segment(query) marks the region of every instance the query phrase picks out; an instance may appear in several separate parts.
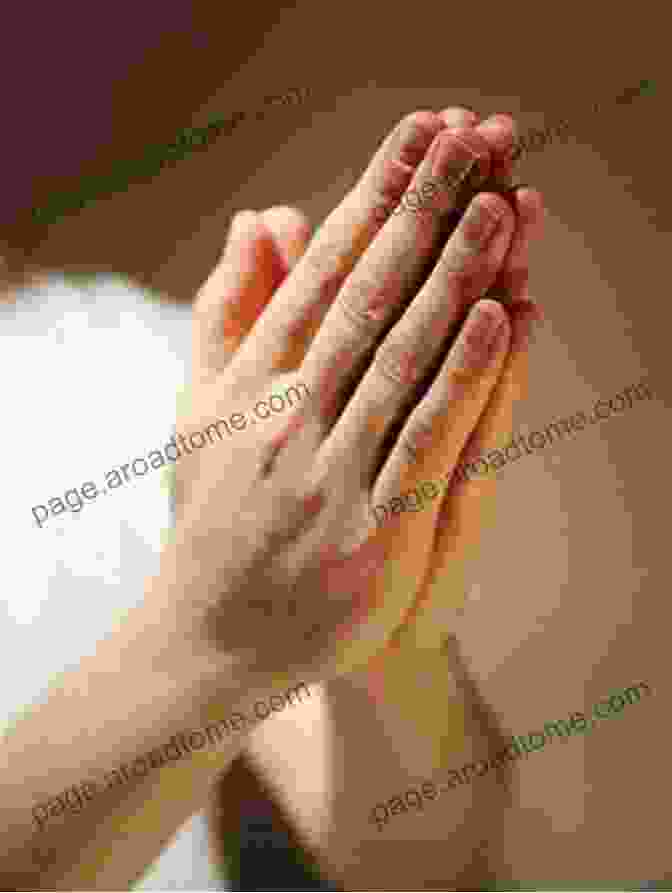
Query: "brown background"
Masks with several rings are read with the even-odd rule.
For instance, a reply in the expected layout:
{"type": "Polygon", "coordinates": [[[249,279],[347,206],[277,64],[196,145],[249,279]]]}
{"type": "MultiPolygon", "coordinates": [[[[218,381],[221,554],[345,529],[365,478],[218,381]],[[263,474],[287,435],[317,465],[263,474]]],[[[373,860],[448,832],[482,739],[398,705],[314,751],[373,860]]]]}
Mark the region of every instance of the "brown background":
{"type": "MultiPolygon", "coordinates": [[[[329,871],[351,889],[445,889],[463,882],[481,847],[480,873],[535,886],[609,883],[620,889],[672,874],[669,851],[670,599],[667,445],[669,441],[669,302],[664,273],[672,216],[667,169],[670,83],[665,6],[647,7],[643,17],[630,5],[366,5],[345,0],[338,4],[212,6],[203,2],[183,6],[167,23],[161,5],[131,61],[118,52],[102,63],[85,42],[72,43],[83,59],[67,84],[58,64],[48,69],[42,94],[7,106],[4,133],[13,150],[4,168],[12,196],[2,234],[11,271],[34,267],[122,271],[177,300],[189,300],[217,258],[233,210],[290,203],[302,206],[316,223],[326,215],[392,125],[412,109],[460,104],[514,114],[523,129],[568,118],[573,137],[526,158],[520,176],[543,189],[549,211],[546,235],[533,260],[532,289],[549,316],[535,349],[532,394],[518,415],[525,431],[594,405],[648,374],[658,397],[503,470],[499,525],[490,531],[459,632],[464,651],[485,699],[509,733],[524,733],[642,679],[656,694],[585,737],[546,749],[523,764],[507,806],[491,793],[438,802],[424,816],[400,816],[380,835],[366,824],[370,806],[427,774],[422,742],[400,717],[377,715],[356,685],[339,682],[299,720],[282,715],[262,727],[254,745],[255,758],[329,871]],[[143,185],[98,203],[48,228],[33,225],[28,210],[85,173],[104,172],[106,164],[217,114],[259,108],[263,97],[293,86],[309,86],[313,96],[304,107],[276,108],[263,122],[245,121],[237,130],[143,185]],[[645,78],[654,80],[657,93],[596,116],[590,108],[645,78]],[[95,103],[101,130],[91,136],[89,108],[74,87],[103,75],[108,78],[95,103]]],[[[22,57],[6,60],[5,87],[16,84],[35,51],[27,26],[7,43],[23,46],[22,57]]],[[[117,16],[133,31],[133,15],[121,5],[117,16]]],[[[56,21],[44,29],[55,41],[56,21]]]]}

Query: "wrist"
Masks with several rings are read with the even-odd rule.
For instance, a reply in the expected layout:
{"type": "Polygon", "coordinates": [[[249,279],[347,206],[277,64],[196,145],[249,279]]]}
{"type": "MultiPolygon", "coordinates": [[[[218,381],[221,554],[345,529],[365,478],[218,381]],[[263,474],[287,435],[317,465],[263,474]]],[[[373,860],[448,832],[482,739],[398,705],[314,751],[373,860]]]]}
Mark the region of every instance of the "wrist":
{"type": "Polygon", "coordinates": [[[230,724],[238,733],[251,730],[252,716],[255,724],[271,712],[271,708],[254,710],[257,699],[267,703],[272,695],[282,693],[301,681],[288,674],[273,674],[259,669],[254,651],[237,653],[228,652],[217,646],[216,641],[206,635],[203,617],[207,613],[208,589],[196,562],[186,557],[178,539],[163,552],[160,574],[148,581],[144,601],[127,623],[125,635],[137,653],[142,651],[145,671],[156,674],[175,691],[176,696],[188,698],[191,704],[190,713],[194,720],[223,722],[227,716],[232,716],[230,724]],[[241,715],[249,718],[243,722],[241,715]]]}
{"type": "MultiPolygon", "coordinates": [[[[192,691],[201,720],[222,722],[239,736],[249,732],[261,721],[272,713],[302,702],[311,695],[307,685],[315,681],[312,675],[308,678],[280,664],[262,660],[256,646],[229,649],[222,647],[207,618],[214,604],[230,604],[218,612],[225,627],[234,627],[237,599],[228,597],[229,578],[222,572],[229,564],[220,558],[218,570],[210,575],[204,571],[205,557],[200,554],[198,540],[189,526],[178,525],[174,541],[163,551],[160,574],[149,582],[143,608],[145,629],[154,640],[150,648],[154,667],[161,672],[170,674],[183,673],[179,685],[192,691]]],[[[236,576],[232,567],[231,580],[236,576]]]]}
{"type": "Polygon", "coordinates": [[[131,673],[130,677],[148,680],[151,689],[161,693],[175,718],[183,714],[184,726],[195,727],[215,713],[236,709],[239,702],[244,701],[255,692],[255,680],[238,659],[209,649],[187,622],[189,593],[179,586],[169,567],[162,562],[160,574],[147,580],[143,602],[128,614],[115,636],[114,649],[131,673]]]}
{"type": "MultiPolygon", "coordinates": [[[[211,745],[228,742],[235,747],[243,747],[247,736],[261,722],[273,713],[302,704],[314,695],[315,688],[289,674],[270,673],[256,670],[240,660],[216,651],[199,638],[186,635],[172,623],[167,623],[166,618],[174,615],[162,610],[160,620],[155,621],[157,604],[151,602],[140,611],[134,624],[136,628],[141,623],[146,641],[146,653],[153,672],[158,673],[176,687],[176,697],[191,705],[189,711],[185,711],[184,726],[208,752],[212,750],[211,745]]],[[[216,759],[216,755],[203,752],[201,760],[216,759]]],[[[137,643],[142,636],[134,636],[137,643]]]]}

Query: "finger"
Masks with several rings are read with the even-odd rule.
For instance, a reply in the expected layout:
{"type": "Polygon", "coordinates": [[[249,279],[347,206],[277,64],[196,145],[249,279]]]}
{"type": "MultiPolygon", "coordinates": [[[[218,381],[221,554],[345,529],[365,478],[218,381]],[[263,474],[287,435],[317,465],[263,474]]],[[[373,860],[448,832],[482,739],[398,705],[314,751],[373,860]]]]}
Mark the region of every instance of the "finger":
{"type": "Polygon", "coordinates": [[[446,489],[438,520],[434,553],[428,576],[398,632],[399,637],[407,634],[424,647],[439,647],[438,631],[445,631],[446,615],[462,609],[466,595],[465,583],[467,566],[473,558],[483,530],[493,521],[497,483],[494,471],[511,457],[514,410],[527,393],[530,334],[543,317],[538,306],[529,300],[528,285],[529,255],[533,239],[541,234],[544,208],[541,198],[534,190],[521,190],[518,196],[518,225],[502,275],[511,297],[508,307],[512,326],[511,347],[503,372],[494,389],[489,403],[468,443],[455,476],[446,489]],[[470,467],[475,471],[488,460],[493,466],[488,475],[473,475],[463,470],[470,467]]]}
{"type": "MultiPolygon", "coordinates": [[[[250,309],[249,325],[253,325],[256,319],[271,298],[274,290],[287,275],[307,244],[309,236],[309,223],[304,214],[297,209],[277,206],[258,214],[257,225],[245,230],[245,235],[261,242],[250,249],[249,238],[243,238],[241,262],[241,245],[235,246],[227,242],[226,249],[232,249],[226,262],[241,267],[258,263],[258,275],[247,278],[247,286],[228,271],[223,258],[200,291],[194,309],[194,323],[192,335],[194,342],[193,360],[195,379],[220,370],[230,361],[246,334],[244,320],[237,319],[239,306],[250,309]],[[264,233],[270,235],[270,246],[264,233]],[[234,284],[229,292],[231,279],[234,284]]],[[[177,415],[184,415],[190,411],[190,387],[185,386],[177,391],[177,415]]],[[[177,485],[171,472],[165,468],[164,480],[174,502],[182,501],[175,489],[177,485]]]]}
{"type": "MultiPolygon", "coordinates": [[[[297,369],[301,364],[305,356],[305,352],[320,325],[323,313],[312,313],[297,321],[291,331],[295,334],[289,338],[287,348],[283,354],[282,359],[275,364],[276,371],[289,371],[297,369]]],[[[305,253],[310,242],[310,233],[308,229],[301,228],[288,244],[285,252],[288,272],[293,269],[305,253]]],[[[281,296],[276,297],[280,300],[281,296]]]]}
{"type": "Polygon", "coordinates": [[[310,223],[306,215],[297,208],[281,206],[275,206],[262,212],[260,216],[263,222],[273,235],[277,250],[284,265],[287,274],[292,270],[305,251],[310,240],[311,230],[310,223]]]}
{"type": "Polygon", "coordinates": [[[344,400],[353,386],[378,339],[400,315],[433,258],[432,253],[440,241],[442,220],[454,206],[459,189],[456,185],[476,167],[480,168],[483,176],[487,176],[488,156],[484,142],[467,130],[446,130],[438,136],[413,181],[413,194],[418,195],[430,178],[434,177],[432,207],[424,208],[423,213],[399,213],[391,217],[347,280],[319,331],[302,367],[302,375],[308,380],[316,380],[323,365],[329,365],[336,353],[347,350],[353,355],[354,365],[344,370],[341,382],[341,395],[344,400]]]}
{"type": "MultiPolygon", "coordinates": [[[[469,566],[478,555],[483,531],[492,520],[496,480],[495,475],[464,483],[442,480],[447,487],[437,520],[433,558],[425,580],[392,640],[396,647],[408,637],[417,647],[439,649],[453,617],[463,609],[467,591],[467,574],[469,566]]],[[[529,336],[530,321],[526,311],[513,310],[511,314],[511,348],[501,376],[493,389],[491,399],[469,441],[466,451],[487,449],[510,424],[513,405],[520,396],[521,381],[517,368],[529,336]]]]}
{"type": "Polygon", "coordinates": [[[234,216],[221,259],[197,294],[194,304],[193,352],[195,369],[201,371],[223,369],[246,335],[273,287],[275,277],[280,271],[273,269],[274,253],[271,234],[261,224],[258,213],[243,210],[234,216]]]}
{"type": "Polygon", "coordinates": [[[273,497],[267,502],[274,517],[273,524],[265,524],[265,529],[274,533],[267,535],[267,545],[276,549],[288,544],[297,533],[311,523],[323,509],[325,500],[324,493],[306,478],[306,471],[311,468],[316,451],[322,439],[322,432],[318,421],[307,408],[296,414],[291,420],[284,424],[281,431],[261,450],[262,484],[273,497]],[[298,481],[304,489],[303,495],[297,499],[298,481]]]}
{"type": "Polygon", "coordinates": [[[511,179],[515,162],[514,156],[518,130],[515,120],[509,114],[494,114],[478,124],[475,129],[487,142],[490,148],[492,159],[491,178],[493,186],[495,182],[504,188],[511,184],[511,179]]]}
{"type": "MultiPolygon", "coordinates": [[[[415,488],[423,481],[440,482],[445,472],[455,466],[489,400],[501,373],[509,345],[509,325],[507,313],[497,301],[481,300],[472,308],[440,371],[424,397],[410,415],[376,482],[373,494],[373,504],[388,506],[404,492],[415,488]],[[417,451],[409,454],[409,444],[417,451]]],[[[439,500],[434,505],[437,513],[441,504],[439,500]]]]}
{"type": "Polygon", "coordinates": [[[304,214],[294,208],[274,207],[260,214],[251,211],[241,212],[234,217],[222,257],[210,276],[197,295],[194,306],[194,356],[195,368],[204,371],[218,371],[226,366],[249,332],[275,291],[285,278],[304,249],[309,236],[309,224],[304,214]]]}
{"type": "Polygon", "coordinates": [[[405,419],[409,406],[417,396],[418,388],[430,379],[471,304],[484,294],[494,280],[498,268],[504,260],[513,234],[514,217],[507,203],[497,196],[486,194],[475,197],[467,214],[445,246],[439,261],[421,290],[399,322],[394,326],[377,350],[373,362],[336,424],[320,456],[320,461],[328,465],[345,461],[354,449],[357,455],[369,454],[374,442],[376,460],[367,473],[374,475],[376,465],[380,463],[388,437],[405,419]]]}
{"type": "Polygon", "coordinates": [[[375,154],[367,170],[344,200],[327,218],[288,280],[280,289],[256,328],[254,340],[241,351],[238,363],[258,372],[280,371],[295,368],[297,356],[302,356],[345,278],[382,226],[377,213],[378,206],[401,196],[408,185],[436,135],[444,125],[434,112],[416,112],[403,119],[375,154]]]}
{"type": "Polygon", "coordinates": [[[542,196],[538,191],[523,185],[517,187],[511,192],[516,213],[516,227],[509,252],[498,274],[490,295],[499,299],[506,303],[528,301],[529,259],[532,242],[542,236],[545,216],[545,209],[542,196]]]}
{"type": "Polygon", "coordinates": [[[448,128],[476,126],[481,120],[480,115],[475,111],[465,106],[453,106],[440,111],[439,116],[444,126],[448,128]]]}

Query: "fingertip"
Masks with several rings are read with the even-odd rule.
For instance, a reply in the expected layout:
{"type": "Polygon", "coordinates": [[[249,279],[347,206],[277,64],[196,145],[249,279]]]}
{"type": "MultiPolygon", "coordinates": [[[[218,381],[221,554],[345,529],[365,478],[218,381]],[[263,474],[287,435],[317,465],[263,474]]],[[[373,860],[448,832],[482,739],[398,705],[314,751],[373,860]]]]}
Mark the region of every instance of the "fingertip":
{"type": "Polygon", "coordinates": [[[241,240],[251,240],[257,232],[258,222],[258,214],[252,210],[247,209],[235,213],[230,224],[225,245],[223,252],[223,256],[227,255],[230,248],[239,244],[241,240]]]}
{"type": "Polygon", "coordinates": [[[507,310],[501,302],[486,297],[479,302],[481,313],[486,313],[490,318],[493,331],[493,349],[499,350],[509,343],[512,333],[511,319],[507,310]]]}
{"type": "Polygon", "coordinates": [[[528,224],[534,227],[540,235],[547,217],[547,209],[542,195],[539,190],[530,187],[526,187],[519,191],[517,201],[520,212],[528,224]]]}
{"type": "Polygon", "coordinates": [[[256,268],[260,258],[264,253],[262,244],[264,235],[268,236],[267,230],[263,227],[259,214],[252,210],[244,210],[236,213],[232,218],[227,235],[226,242],[218,263],[212,273],[218,280],[241,284],[240,278],[246,271],[250,272],[256,268]]]}
{"type": "Polygon", "coordinates": [[[497,113],[490,116],[484,121],[478,125],[477,129],[480,134],[486,138],[495,151],[502,152],[508,151],[512,148],[517,136],[517,125],[515,119],[511,115],[503,113],[497,113]]]}
{"type": "Polygon", "coordinates": [[[299,209],[292,206],[273,206],[261,212],[260,216],[265,225],[278,237],[283,237],[289,234],[299,234],[307,241],[310,237],[312,228],[309,219],[305,213],[299,209]]]}
{"type": "Polygon", "coordinates": [[[282,275],[270,231],[263,223],[258,212],[246,209],[238,212],[232,217],[223,252],[210,274],[197,293],[194,300],[194,320],[196,344],[194,359],[195,365],[220,369],[227,363],[268,302],[282,275]]]}
{"type": "Polygon", "coordinates": [[[291,270],[303,254],[311,238],[311,225],[307,216],[299,209],[289,206],[274,206],[260,213],[260,219],[269,232],[286,269],[291,270]]]}
{"type": "Polygon", "coordinates": [[[491,297],[485,297],[478,300],[475,305],[479,312],[487,313],[489,315],[501,321],[509,318],[501,302],[491,297]]]}
{"type": "Polygon", "coordinates": [[[463,350],[466,361],[464,365],[470,376],[484,372],[501,354],[502,350],[508,346],[511,334],[511,328],[508,315],[501,302],[488,298],[484,298],[477,301],[472,307],[464,324],[462,336],[463,342],[463,350]]]}
{"type": "Polygon", "coordinates": [[[489,213],[498,220],[498,225],[501,226],[507,217],[513,219],[514,215],[510,202],[505,196],[493,191],[484,191],[477,194],[472,201],[476,202],[489,213]]]}
{"type": "Polygon", "coordinates": [[[478,125],[481,119],[479,114],[473,109],[466,105],[459,105],[445,109],[438,114],[445,126],[450,128],[457,127],[474,127],[478,125]]]}

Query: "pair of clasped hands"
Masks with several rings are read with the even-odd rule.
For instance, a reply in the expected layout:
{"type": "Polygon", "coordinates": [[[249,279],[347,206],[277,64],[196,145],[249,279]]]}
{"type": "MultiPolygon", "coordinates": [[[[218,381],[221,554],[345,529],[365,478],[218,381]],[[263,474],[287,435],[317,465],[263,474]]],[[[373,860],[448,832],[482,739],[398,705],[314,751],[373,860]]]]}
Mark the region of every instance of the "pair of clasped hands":
{"type": "Polygon", "coordinates": [[[177,535],[162,560],[181,596],[161,605],[202,655],[244,672],[275,691],[279,682],[324,681],[380,658],[409,632],[432,601],[461,586],[464,558],[473,551],[493,499],[495,481],[460,485],[448,479],[457,462],[498,447],[511,436],[513,406],[525,394],[530,333],[542,316],[527,292],[531,241],[540,235],[544,212],[541,194],[527,187],[511,188],[516,123],[500,113],[483,121],[469,109],[449,108],[439,113],[420,111],[406,116],[384,141],[360,179],[312,238],[306,217],[296,209],[280,207],[235,215],[221,260],[199,292],[194,307],[194,357],[189,404],[178,419],[178,431],[193,432],[237,410],[249,416],[253,404],[295,386],[310,398],[176,463],[177,535]],[[378,525],[371,510],[427,482],[444,480],[441,492],[419,511],[394,514],[378,525]],[[427,182],[443,184],[421,208],[393,213],[409,189],[421,195],[427,182]],[[461,205],[456,181],[468,184],[470,201],[461,205]]]}

